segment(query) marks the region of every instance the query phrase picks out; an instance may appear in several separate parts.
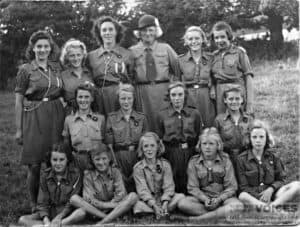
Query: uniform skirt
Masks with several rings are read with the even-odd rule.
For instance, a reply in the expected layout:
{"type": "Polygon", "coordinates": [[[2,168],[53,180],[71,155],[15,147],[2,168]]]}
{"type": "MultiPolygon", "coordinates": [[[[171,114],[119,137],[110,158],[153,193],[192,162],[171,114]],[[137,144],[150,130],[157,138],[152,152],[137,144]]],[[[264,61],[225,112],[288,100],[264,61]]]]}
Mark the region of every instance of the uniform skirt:
{"type": "Polygon", "coordinates": [[[21,164],[38,164],[45,160],[45,156],[47,152],[51,147],[55,143],[59,142],[62,138],[62,133],[64,121],[64,109],[62,103],[58,98],[54,100],[45,102],[41,102],[39,106],[38,106],[32,110],[27,111],[23,111],[23,150],[21,160],[21,164]]]}
{"type": "Polygon", "coordinates": [[[196,107],[199,112],[200,112],[202,120],[203,123],[205,128],[207,127],[211,127],[213,124],[214,120],[216,116],[215,106],[214,102],[210,97],[209,92],[209,88],[207,87],[201,87],[199,88],[188,88],[189,98],[192,105],[196,107]]]}
{"type": "Polygon", "coordinates": [[[137,154],[135,150],[119,150],[115,152],[115,155],[117,164],[121,171],[125,185],[127,192],[134,192],[135,190],[135,185],[134,180],[132,175],[134,166],[137,162],[137,154]]]}
{"type": "Polygon", "coordinates": [[[178,193],[187,193],[187,171],[188,163],[190,159],[195,153],[195,149],[190,147],[186,148],[181,148],[183,147],[177,146],[165,145],[166,152],[165,152],[164,156],[170,163],[172,168],[173,176],[175,183],[175,191],[178,193]]]}
{"type": "Polygon", "coordinates": [[[161,109],[169,105],[165,100],[165,97],[167,94],[168,87],[169,83],[167,82],[165,83],[154,84],[138,85],[136,86],[137,106],[137,110],[142,112],[147,116],[149,128],[149,131],[152,131],[157,132],[157,115],[160,109],[161,109]]]}

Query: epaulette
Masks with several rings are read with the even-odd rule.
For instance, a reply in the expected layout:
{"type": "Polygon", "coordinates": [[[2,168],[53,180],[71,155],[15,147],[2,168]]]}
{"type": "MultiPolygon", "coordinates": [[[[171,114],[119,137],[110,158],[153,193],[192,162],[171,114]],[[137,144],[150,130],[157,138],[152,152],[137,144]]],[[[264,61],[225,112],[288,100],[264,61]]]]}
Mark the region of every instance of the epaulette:
{"type": "Polygon", "coordinates": [[[135,169],[136,168],[140,165],[142,164],[142,160],[138,162],[134,165],[133,169],[134,168],[135,169]]]}
{"type": "Polygon", "coordinates": [[[191,160],[198,159],[200,156],[200,154],[195,154],[197,155],[193,155],[190,159],[191,160]]]}
{"type": "Polygon", "coordinates": [[[178,55],[178,58],[180,58],[186,55],[186,53],[185,53],[178,55]]]}
{"type": "Polygon", "coordinates": [[[108,113],[108,116],[113,116],[117,114],[119,112],[116,111],[108,113]]]}
{"type": "Polygon", "coordinates": [[[43,170],[45,173],[49,173],[52,169],[53,168],[49,167],[43,170]]]}
{"type": "Polygon", "coordinates": [[[219,52],[219,50],[216,50],[212,52],[212,55],[217,55],[219,52]]]}

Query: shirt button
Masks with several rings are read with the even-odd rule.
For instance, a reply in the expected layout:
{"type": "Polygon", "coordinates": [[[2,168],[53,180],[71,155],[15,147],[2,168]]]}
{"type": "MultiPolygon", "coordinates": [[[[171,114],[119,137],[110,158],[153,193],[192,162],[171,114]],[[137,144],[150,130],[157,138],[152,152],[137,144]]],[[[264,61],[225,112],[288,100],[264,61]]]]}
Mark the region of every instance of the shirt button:
{"type": "Polygon", "coordinates": [[[261,182],[260,185],[261,186],[263,186],[265,184],[261,182]]]}
{"type": "Polygon", "coordinates": [[[181,119],[181,115],[179,115],[178,118],[181,119]]]}
{"type": "Polygon", "coordinates": [[[262,163],[260,160],[259,162],[260,166],[262,163]]]}

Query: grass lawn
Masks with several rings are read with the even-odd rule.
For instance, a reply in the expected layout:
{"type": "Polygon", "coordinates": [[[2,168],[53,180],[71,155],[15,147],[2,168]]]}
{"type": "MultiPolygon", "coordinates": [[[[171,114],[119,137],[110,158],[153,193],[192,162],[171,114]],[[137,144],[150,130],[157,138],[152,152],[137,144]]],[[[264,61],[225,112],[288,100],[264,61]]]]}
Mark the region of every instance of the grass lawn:
{"type": "MultiPolygon", "coordinates": [[[[299,72],[289,65],[285,65],[283,69],[279,69],[277,62],[268,62],[254,67],[255,79],[254,79],[256,98],[255,110],[257,118],[263,119],[268,121],[275,137],[277,144],[275,149],[277,153],[282,159],[285,165],[288,174],[288,181],[299,179],[298,121],[299,117],[298,87],[299,83],[299,72]]],[[[27,191],[26,186],[26,168],[19,164],[21,148],[14,143],[14,135],[15,131],[14,120],[14,93],[1,93],[0,94],[0,194],[0,224],[8,225],[10,223],[16,223],[18,217],[30,211],[27,191]]],[[[264,214],[247,212],[242,214],[237,217],[230,217],[223,221],[219,220],[213,223],[224,224],[248,224],[252,225],[257,224],[292,224],[296,220],[295,213],[285,218],[271,213],[264,214]]],[[[147,218],[135,218],[132,220],[122,219],[121,223],[143,224],[147,223],[152,224],[158,223],[151,217],[147,218]]],[[[170,223],[169,220],[163,223],[170,223]]]]}

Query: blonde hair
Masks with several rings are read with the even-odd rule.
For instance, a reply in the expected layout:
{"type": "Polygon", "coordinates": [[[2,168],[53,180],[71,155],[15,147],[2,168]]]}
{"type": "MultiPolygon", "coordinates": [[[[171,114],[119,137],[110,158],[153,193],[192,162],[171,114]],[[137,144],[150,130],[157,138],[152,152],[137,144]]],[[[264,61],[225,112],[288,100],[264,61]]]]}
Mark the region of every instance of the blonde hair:
{"type": "Polygon", "coordinates": [[[208,41],[207,42],[207,38],[205,32],[199,27],[201,26],[191,26],[187,28],[183,37],[182,38],[184,41],[184,46],[188,45],[187,44],[186,42],[187,38],[187,33],[193,31],[199,32],[202,39],[202,46],[206,46],[208,41]]]}
{"type": "Polygon", "coordinates": [[[255,119],[249,127],[249,134],[250,148],[252,148],[251,135],[252,131],[255,129],[263,129],[266,133],[266,143],[264,149],[267,149],[273,147],[275,145],[275,141],[274,138],[271,133],[269,127],[267,123],[261,120],[257,119],[255,119]]]}
{"type": "Polygon", "coordinates": [[[83,65],[86,59],[87,55],[86,45],[82,42],[79,40],[72,38],[71,38],[63,45],[60,58],[60,62],[65,66],[69,63],[67,56],[70,49],[71,48],[81,48],[83,53],[83,59],[82,63],[83,65]]]}
{"type": "Polygon", "coordinates": [[[156,157],[158,158],[162,156],[165,151],[165,147],[162,141],[158,136],[156,133],[152,132],[147,132],[142,136],[141,137],[139,141],[139,144],[137,149],[138,157],[143,159],[144,157],[143,144],[146,138],[152,138],[156,141],[157,145],[157,152],[156,157]]]}
{"type": "Polygon", "coordinates": [[[196,146],[199,150],[201,153],[201,143],[204,139],[208,137],[212,138],[216,141],[217,145],[217,152],[222,153],[223,153],[223,143],[220,135],[218,131],[215,127],[212,127],[204,129],[200,136],[199,135],[199,140],[196,146]]]}

